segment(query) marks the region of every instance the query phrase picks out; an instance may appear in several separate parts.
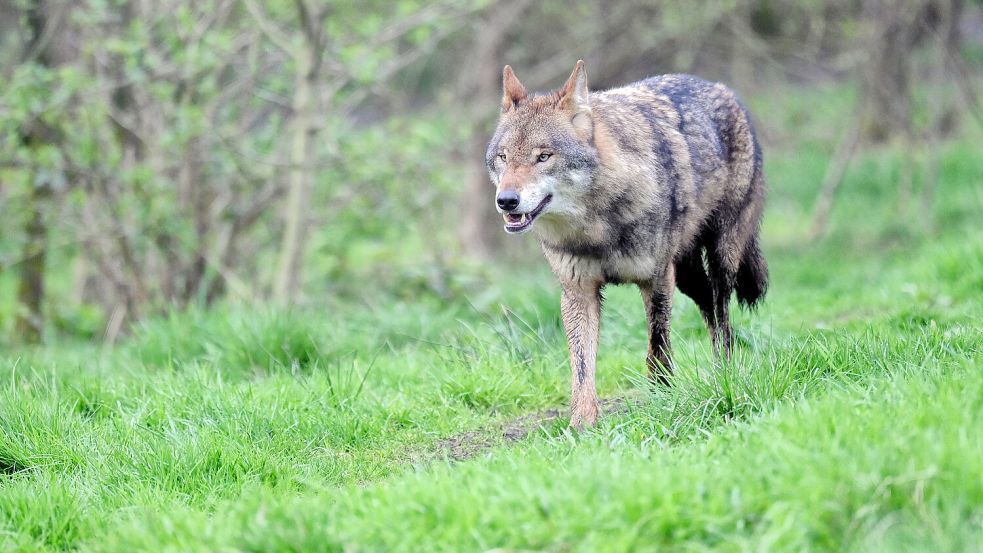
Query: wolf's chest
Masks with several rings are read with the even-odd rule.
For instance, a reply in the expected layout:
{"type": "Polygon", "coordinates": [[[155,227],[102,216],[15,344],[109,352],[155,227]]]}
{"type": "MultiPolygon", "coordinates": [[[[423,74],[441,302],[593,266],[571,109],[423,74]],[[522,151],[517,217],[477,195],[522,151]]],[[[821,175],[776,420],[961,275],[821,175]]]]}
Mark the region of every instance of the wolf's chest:
{"type": "Polygon", "coordinates": [[[666,264],[666,260],[654,252],[636,253],[630,256],[617,251],[585,252],[567,252],[562,250],[543,248],[553,271],[562,282],[601,283],[649,283],[663,271],[666,264]]]}
{"type": "Polygon", "coordinates": [[[601,260],[600,266],[601,274],[605,282],[618,284],[624,282],[641,283],[650,282],[657,274],[661,273],[660,267],[665,264],[656,255],[637,255],[631,257],[615,256],[611,258],[601,260]]]}

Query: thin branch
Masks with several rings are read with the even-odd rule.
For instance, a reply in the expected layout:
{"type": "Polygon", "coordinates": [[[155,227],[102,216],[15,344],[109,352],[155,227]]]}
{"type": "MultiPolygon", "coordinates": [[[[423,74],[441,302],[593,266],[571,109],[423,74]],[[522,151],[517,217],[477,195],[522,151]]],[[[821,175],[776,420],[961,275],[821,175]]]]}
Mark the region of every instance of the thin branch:
{"type": "Polygon", "coordinates": [[[809,238],[812,242],[825,236],[828,229],[828,222],[835,196],[842,182],[848,167],[858,147],[861,133],[861,125],[862,117],[856,117],[853,124],[845,131],[839,142],[829,165],[816,201],[809,238]]]}
{"type": "Polygon", "coordinates": [[[270,19],[264,11],[256,4],[254,0],[242,0],[250,14],[262,32],[273,44],[286,53],[292,56],[296,56],[296,49],[291,42],[289,36],[281,32],[276,26],[272,24],[270,19]]]}

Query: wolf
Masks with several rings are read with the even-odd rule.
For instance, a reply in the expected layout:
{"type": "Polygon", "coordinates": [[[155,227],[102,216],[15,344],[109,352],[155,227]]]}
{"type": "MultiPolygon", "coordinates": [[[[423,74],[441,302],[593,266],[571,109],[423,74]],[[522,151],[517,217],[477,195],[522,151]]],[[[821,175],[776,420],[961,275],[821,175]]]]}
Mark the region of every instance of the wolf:
{"type": "Polygon", "coordinates": [[[585,63],[580,59],[563,87],[548,93],[530,94],[509,66],[504,66],[501,114],[486,153],[486,166],[495,189],[495,207],[503,215],[505,233],[516,234],[533,231],[561,287],[561,313],[569,348],[572,383],[570,422],[576,428],[595,425],[598,415],[595,370],[603,287],[607,284],[633,283],[640,289],[647,316],[649,341],[646,362],[652,379],[669,385],[671,373],[670,321],[673,292],[676,287],[698,305],[718,356],[730,357],[734,338],[728,315],[732,293],[745,308],[752,308],[765,296],[769,272],[760,247],[759,232],[766,191],[761,149],[747,109],[731,88],[684,74],[662,75],[605,91],[589,91],[585,63]]]}

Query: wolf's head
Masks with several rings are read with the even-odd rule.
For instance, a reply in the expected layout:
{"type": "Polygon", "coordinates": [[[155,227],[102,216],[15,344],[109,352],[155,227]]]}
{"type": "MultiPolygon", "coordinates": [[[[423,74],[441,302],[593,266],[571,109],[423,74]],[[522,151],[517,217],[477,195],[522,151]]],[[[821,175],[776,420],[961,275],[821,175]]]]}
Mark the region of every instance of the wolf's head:
{"type": "Polygon", "coordinates": [[[537,218],[557,224],[582,215],[583,197],[589,193],[594,173],[600,162],[597,151],[593,145],[593,124],[588,95],[586,68],[581,59],[563,87],[552,93],[530,95],[516,77],[510,66],[505,66],[503,73],[504,93],[500,120],[486,153],[486,162],[491,179],[496,187],[496,207],[505,219],[505,232],[520,233],[529,230],[537,218]]]}

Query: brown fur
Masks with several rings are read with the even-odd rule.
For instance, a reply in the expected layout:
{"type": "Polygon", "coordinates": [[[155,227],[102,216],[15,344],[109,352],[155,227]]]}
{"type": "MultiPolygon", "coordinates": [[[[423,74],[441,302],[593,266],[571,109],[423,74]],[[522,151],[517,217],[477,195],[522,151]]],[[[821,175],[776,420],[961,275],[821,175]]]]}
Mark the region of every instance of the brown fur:
{"type": "Polygon", "coordinates": [[[677,287],[698,304],[719,353],[729,357],[733,343],[728,304],[734,290],[744,306],[752,306],[764,295],[768,271],[757,238],[766,189],[760,151],[748,113],[731,89],[686,75],[665,75],[604,92],[588,93],[586,70],[581,60],[564,86],[552,94],[530,95],[507,66],[503,73],[503,111],[485,161],[499,193],[518,194],[519,206],[499,211],[531,221],[520,228],[506,217],[506,230],[519,233],[531,227],[541,242],[546,257],[562,286],[562,313],[569,344],[573,376],[571,421],[575,426],[594,424],[598,412],[594,375],[603,285],[610,283],[634,283],[641,289],[651,332],[647,360],[653,377],[668,384],[671,371],[669,328],[673,290],[677,287]]]}

